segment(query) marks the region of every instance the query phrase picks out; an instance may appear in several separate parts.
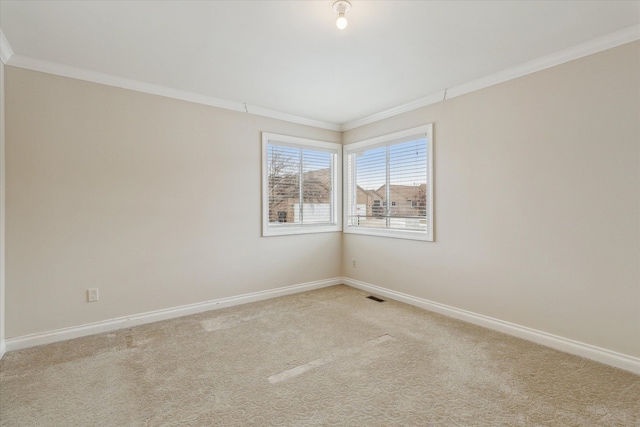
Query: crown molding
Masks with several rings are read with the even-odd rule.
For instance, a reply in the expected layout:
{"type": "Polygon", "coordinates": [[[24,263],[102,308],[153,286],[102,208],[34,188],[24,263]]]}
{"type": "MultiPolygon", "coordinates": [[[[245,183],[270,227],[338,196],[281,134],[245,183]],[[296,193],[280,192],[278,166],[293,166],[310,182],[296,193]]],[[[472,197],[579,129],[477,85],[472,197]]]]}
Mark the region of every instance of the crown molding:
{"type": "Polygon", "coordinates": [[[70,66],[21,55],[11,53],[10,58],[6,63],[12,66],[81,80],[166,97],[201,104],[214,107],[261,116],[314,127],[336,131],[340,131],[342,127],[338,124],[325,122],[297,116],[243,103],[231,101],[191,92],[184,91],[163,86],[75,67],[70,66]]]}
{"type": "Polygon", "coordinates": [[[426,106],[431,105],[444,100],[445,91],[441,91],[434,94],[429,95],[408,103],[359,119],[342,124],[341,131],[346,131],[372,123],[426,106]]]}
{"type": "Polygon", "coordinates": [[[533,73],[612,48],[640,39],[640,24],[571,47],[539,58],[534,60],[502,71],[455,87],[448,90],[447,94],[447,98],[451,98],[475,91],[533,73]]]}
{"type": "Polygon", "coordinates": [[[235,111],[246,112],[245,107],[243,103],[233,102],[198,94],[174,89],[163,86],[125,78],[117,76],[52,62],[31,57],[15,54],[11,58],[7,65],[15,67],[82,80],[135,91],[203,104],[235,111]]]}
{"type": "Polygon", "coordinates": [[[315,120],[289,114],[252,105],[246,105],[246,112],[264,117],[272,118],[289,122],[335,131],[341,132],[343,126],[337,123],[333,123],[315,120]]]}
{"type": "Polygon", "coordinates": [[[11,59],[14,54],[14,53],[9,44],[2,30],[0,28],[0,60],[5,64],[11,59]]]}
{"type": "Polygon", "coordinates": [[[15,54],[0,28],[0,56],[3,63],[13,66],[92,82],[211,106],[285,121],[335,131],[346,131],[443,101],[455,97],[479,90],[561,64],[640,39],[640,23],[619,31],[571,47],[479,79],[438,92],[375,114],[341,124],[325,122],[289,114],[265,108],[208,96],[112,75],[15,54]]]}
{"type": "Polygon", "coordinates": [[[342,124],[342,130],[346,131],[387,118],[440,102],[445,100],[445,91],[448,99],[486,88],[501,83],[558,65],[628,43],[640,39],[640,24],[609,34],[539,58],[531,61],[470,82],[465,83],[400,106],[356,120],[342,124]]]}

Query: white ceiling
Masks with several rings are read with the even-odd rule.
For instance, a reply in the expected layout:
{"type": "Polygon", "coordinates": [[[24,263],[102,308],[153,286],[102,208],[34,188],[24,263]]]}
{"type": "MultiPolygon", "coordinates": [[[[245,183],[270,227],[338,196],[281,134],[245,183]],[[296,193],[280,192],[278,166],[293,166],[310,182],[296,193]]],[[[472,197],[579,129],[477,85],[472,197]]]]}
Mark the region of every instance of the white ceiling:
{"type": "Polygon", "coordinates": [[[191,93],[255,106],[329,123],[351,122],[577,45],[640,24],[640,1],[375,1],[353,0],[347,30],[337,30],[331,0],[317,1],[12,1],[1,0],[0,5],[0,27],[16,57],[27,57],[153,84],[191,93]]]}

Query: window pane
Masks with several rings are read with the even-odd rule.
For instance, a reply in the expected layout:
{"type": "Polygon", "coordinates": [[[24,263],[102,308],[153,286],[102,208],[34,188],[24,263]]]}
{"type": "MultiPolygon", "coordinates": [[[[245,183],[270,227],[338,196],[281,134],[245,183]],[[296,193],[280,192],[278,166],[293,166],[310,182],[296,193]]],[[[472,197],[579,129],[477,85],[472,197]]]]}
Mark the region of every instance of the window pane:
{"type": "Polygon", "coordinates": [[[386,202],[386,192],[384,191],[386,180],[386,147],[381,147],[376,149],[368,150],[351,155],[355,158],[356,184],[356,194],[357,198],[355,211],[350,218],[350,225],[369,227],[385,227],[386,223],[384,219],[385,213],[385,208],[382,204],[386,202]]]}
{"type": "Polygon", "coordinates": [[[353,226],[396,229],[419,230],[426,230],[427,147],[425,137],[410,141],[364,151],[350,155],[351,159],[355,159],[356,205],[350,216],[349,223],[353,226]]]}
{"type": "Polygon", "coordinates": [[[300,149],[281,146],[268,145],[268,177],[269,223],[294,223],[299,222],[300,217],[299,210],[300,192],[299,191],[300,149]]]}
{"type": "Polygon", "coordinates": [[[332,222],[333,211],[331,207],[332,193],[334,159],[334,155],[330,153],[319,151],[303,150],[303,204],[302,215],[304,224],[321,223],[327,223],[332,222]]]}
{"type": "Polygon", "coordinates": [[[389,198],[396,206],[392,206],[389,211],[390,218],[388,227],[392,229],[426,230],[426,199],[427,177],[426,163],[427,159],[426,148],[426,139],[418,139],[416,140],[394,145],[389,148],[389,165],[390,191],[389,198]]]}

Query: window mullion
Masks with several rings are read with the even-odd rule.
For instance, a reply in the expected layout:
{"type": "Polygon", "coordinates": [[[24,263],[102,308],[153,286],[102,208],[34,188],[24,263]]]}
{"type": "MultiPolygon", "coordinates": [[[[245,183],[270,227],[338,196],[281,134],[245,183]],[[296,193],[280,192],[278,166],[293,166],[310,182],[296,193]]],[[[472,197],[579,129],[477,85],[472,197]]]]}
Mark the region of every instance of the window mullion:
{"type": "Polygon", "coordinates": [[[304,223],[303,210],[304,212],[303,205],[303,188],[304,181],[303,176],[304,172],[303,157],[303,151],[304,150],[300,149],[299,158],[299,195],[298,193],[299,199],[299,206],[300,224],[303,225],[304,223]]]}
{"type": "Polygon", "coordinates": [[[391,174],[390,171],[390,148],[388,145],[386,148],[386,161],[385,194],[386,206],[385,208],[386,228],[390,228],[390,199],[391,189],[390,184],[391,186],[390,179],[391,174]]]}
{"type": "Polygon", "coordinates": [[[330,162],[330,171],[329,175],[330,183],[330,202],[332,207],[333,207],[330,211],[330,220],[332,223],[336,221],[335,214],[335,208],[336,210],[335,201],[334,185],[335,177],[335,164],[334,157],[332,154],[330,162]]]}
{"type": "MultiPolygon", "coordinates": [[[[356,160],[357,158],[356,154],[352,154],[349,164],[351,168],[351,173],[350,177],[352,184],[350,189],[351,193],[350,198],[351,199],[350,214],[352,216],[356,215],[357,211],[357,186],[358,184],[356,179],[357,175],[357,164],[356,160]]],[[[358,226],[360,223],[360,218],[355,218],[358,226]]],[[[365,209],[365,217],[367,213],[365,209]]],[[[368,206],[368,200],[367,203],[368,206]]]]}

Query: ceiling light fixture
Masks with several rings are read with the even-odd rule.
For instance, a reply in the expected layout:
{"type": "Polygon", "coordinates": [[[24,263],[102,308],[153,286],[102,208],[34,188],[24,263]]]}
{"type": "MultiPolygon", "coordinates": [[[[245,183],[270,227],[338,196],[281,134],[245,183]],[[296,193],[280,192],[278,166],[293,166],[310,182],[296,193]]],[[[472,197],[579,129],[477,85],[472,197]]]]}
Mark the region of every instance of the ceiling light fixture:
{"type": "Polygon", "coordinates": [[[333,10],[338,13],[338,17],[336,21],[336,26],[341,30],[346,28],[347,24],[347,20],[345,16],[351,9],[351,2],[348,0],[336,0],[333,4],[333,10]]]}

